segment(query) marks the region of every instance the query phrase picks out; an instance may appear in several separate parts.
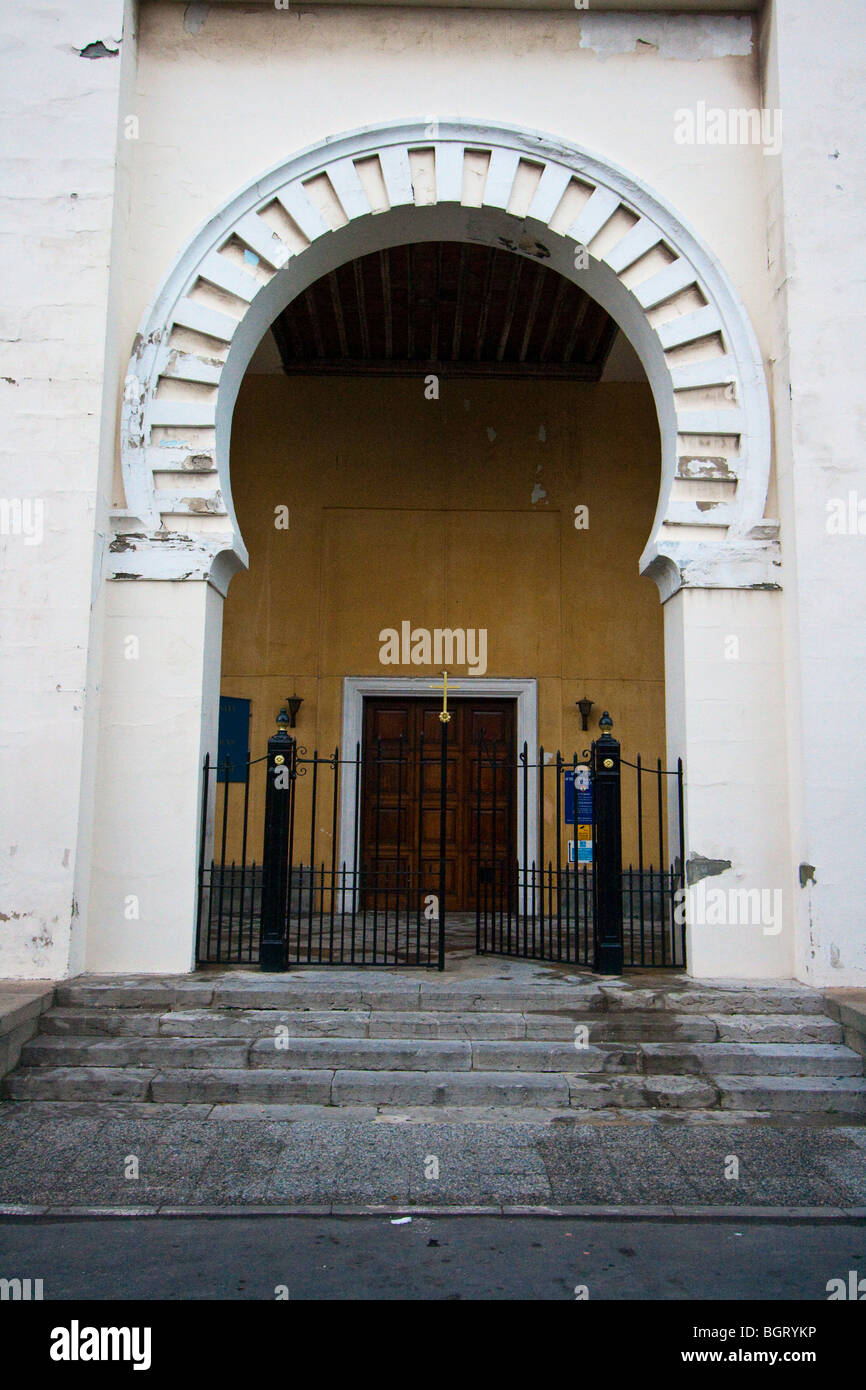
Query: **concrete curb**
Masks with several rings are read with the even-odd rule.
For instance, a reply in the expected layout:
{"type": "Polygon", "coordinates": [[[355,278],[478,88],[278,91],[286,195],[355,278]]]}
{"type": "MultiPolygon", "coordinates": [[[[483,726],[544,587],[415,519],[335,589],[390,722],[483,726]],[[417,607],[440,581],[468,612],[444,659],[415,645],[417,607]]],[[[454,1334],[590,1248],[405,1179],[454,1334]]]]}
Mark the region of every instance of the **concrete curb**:
{"type": "Polygon", "coordinates": [[[626,1220],[652,1221],[757,1222],[797,1222],[801,1223],[866,1222],[866,1207],[742,1207],[646,1205],[642,1206],[542,1205],[437,1206],[433,1207],[336,1204],[329,1205],[301,1204],[237,1205],[164,1205],[132,1207],[0,1204],[0,1219],[9,1221],[35,1219],[193,1218],[208,1219],[267,1217],[349,1218],[410,1217],[421,1219],[488,1217],[621,1221],[626,1220]]]}

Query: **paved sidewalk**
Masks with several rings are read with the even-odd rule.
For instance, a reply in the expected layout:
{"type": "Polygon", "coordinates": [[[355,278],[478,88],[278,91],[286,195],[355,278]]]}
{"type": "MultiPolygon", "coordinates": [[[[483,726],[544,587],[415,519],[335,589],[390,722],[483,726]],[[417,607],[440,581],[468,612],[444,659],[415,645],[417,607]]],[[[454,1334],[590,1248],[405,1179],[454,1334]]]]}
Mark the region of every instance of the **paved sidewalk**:
{"type": "Polygon", "coordinates": [[[275,1118],[248,1106],[243,1114],[201,1116],[182,1107],[84,1106],[30,1103],[0,1105],[0,1210],[24,1208],[55,1212],[86,1208],[136,1210],[295,1207],[333,1209],[340,1207],[594,1207],[733,1210],[793,1208],[866,1216],[866,1127],[812,1127],[662,1115],[570,1117],[541,1115],[490,1119],[443,1114],[413,1118],[294,1107],[295,1119],[275,1118]]]}

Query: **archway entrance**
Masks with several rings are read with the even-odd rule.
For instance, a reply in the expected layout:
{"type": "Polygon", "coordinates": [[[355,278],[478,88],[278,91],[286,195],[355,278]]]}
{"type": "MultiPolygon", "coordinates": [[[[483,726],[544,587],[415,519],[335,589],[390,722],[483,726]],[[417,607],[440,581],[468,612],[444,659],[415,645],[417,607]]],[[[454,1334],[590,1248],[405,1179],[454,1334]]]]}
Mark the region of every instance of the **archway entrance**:
{"type": "MultiPolygon", "coordinates": [[[[718,729],[705,739],[705,724],[683,717],[690,707],[691,633],[721,623],[733,589],[765,594],[776,587],[775,530],[763,515],[769,464],[768,411],[760,355],[744,311],[718,263],[663,201],[622,171],[557,141],[500,128],[440,123],[356,133],[306,153],[253,183],[202,229],[179,259],[145,317],[128,374],[122,445],[127,507],[114,518],[115,607],[122,616],[134,586],[187,591],[172,611],[188,642],[191,684],[200,683],[199,719],[185,720],[169,750],[173,777],[193,780],[205,749],[216,755],[221,607],[218,596],[248,559],[229,478],[229,442],[240,381],[267,326],[308,287],[353,259],[410,243],[447,242],[503,248],[557,272],[604,309],[631,341],[650,383],[661,441],[661,486],[639,568],[658,582],[665,609],[669,763],[682,752],[695,778],[687,813],[698,837],[737,822],[743,804],[734,778],[721,811],[715,790],[718,729]]],[[[183,796],[165,836],[164,859],[176,866],[147,949],[156,969],[180,968],[191,941],[199,810],[194,797],[183,796]]],[[[129,968],[122,942],[94,934],[93,967],[129,968]]],[[[746,877],[759,870],[761,851],[744,835],[742,861],[746,877]]],[[[775,612],[755,597],[750,611],[760,627],[772,628],[775,612]]],[[[776,973],[771,943],[758,943],[764,973],[776,973]]],[[[134,862],[136,849],[115,837],[110,854],[134,862]]],[[[163,790],[154,774],[154,822],[162,815],[163,790]]],[[[733,750],[740,734],[729,719],[723,735],[733,750]]],[[[142,735],[140,762],[152,754],[142,735]]]]}
{"type": "MultiPolygon", "coordinates": [[[[660,443],[652,395],[639,360],[606,310],[544,263],[503,248],[425,241],[367,255],[322,276],[279,314],[257,348],[238,395],[233,424],[233,496],[250,568],[233,582],[223,617],[222,701],[226,716],[247,710],[252,758],[262,755],[281,705],[298,700],[292,760],[298,779],[289,808],[283,932],[290,962],[429,963],[421,916],[428,897],[447,919],[446,946],[466,913],[480,949],[515,950],[587,964],[592,959],[592,816],[579,826],[569,811],[567,774],[609,708],[629,749],[662,757],[665,739],[662,617],[653,588],[637,567],[656,506],[660,443]],[[449,680],[447,747],[440,758],[443,669],[449,680]],[[593,717],[587,736],[577,705],[590,691],[593,717]]],[[[259,905],[246,894],[263,841],[265,781],[256,776],[217,795],[214,831],[218,865],[204,870],[202,960],[250,960],[258,948],[259,905]]],[[[630,789],[625,852],[639,864],[639,841],[630,789]]],[[[658,963],[674,959],[668,943],[658,963]]]]}

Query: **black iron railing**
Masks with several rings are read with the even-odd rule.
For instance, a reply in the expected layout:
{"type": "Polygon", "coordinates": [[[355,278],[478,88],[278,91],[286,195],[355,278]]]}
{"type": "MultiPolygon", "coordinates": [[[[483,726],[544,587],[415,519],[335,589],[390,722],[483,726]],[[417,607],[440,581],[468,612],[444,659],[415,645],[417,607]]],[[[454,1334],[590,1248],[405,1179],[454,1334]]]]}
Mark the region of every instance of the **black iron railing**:
{"type": "Polygon", "coordinates": [[[218,778],[208,757],[204,764],[197,935],[199,961],[277,969],[309,964],[444,966],[448,917],[452,940],[479,952],[565,963],[614,974],[624,967],[681,967],[685,965],[683,772],[621,759],[618,742],[607,733],[579,756],[539,751],[537,759],[482,740],[476,745],[467,815],[471,830],[462,843],[464,895],[457,905],[445,872],[455,853],[447,832],[447,726],[436,746],[356,747],[353,757],[310,755],[285,730],[270,740],[267,755],[247,762],[240,781],[218,778]]]}

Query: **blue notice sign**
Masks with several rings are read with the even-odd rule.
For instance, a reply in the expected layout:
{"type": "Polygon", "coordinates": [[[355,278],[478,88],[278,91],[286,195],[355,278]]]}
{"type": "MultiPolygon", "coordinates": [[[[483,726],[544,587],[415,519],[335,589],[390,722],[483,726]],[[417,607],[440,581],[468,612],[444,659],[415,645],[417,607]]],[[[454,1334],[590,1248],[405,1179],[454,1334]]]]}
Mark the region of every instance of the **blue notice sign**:
{"type": "Polygon", "coordinates": [[[249,730],[251,703],[249,699],[220,696],[218,765],[217,781],[242,782],[246,779],[246,770],[249,753],[249,730]],[[228,761],[228,777],[226,766],[228,761]]]}
{"type": "Polygon", "coordinates": [[[584,766],[564,772],[564,823],[571,824],[592,825],[592,788],[588,768],[584,766]]]}

